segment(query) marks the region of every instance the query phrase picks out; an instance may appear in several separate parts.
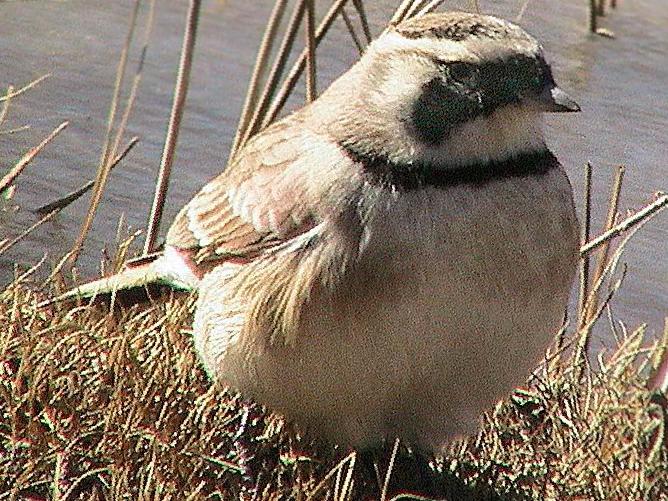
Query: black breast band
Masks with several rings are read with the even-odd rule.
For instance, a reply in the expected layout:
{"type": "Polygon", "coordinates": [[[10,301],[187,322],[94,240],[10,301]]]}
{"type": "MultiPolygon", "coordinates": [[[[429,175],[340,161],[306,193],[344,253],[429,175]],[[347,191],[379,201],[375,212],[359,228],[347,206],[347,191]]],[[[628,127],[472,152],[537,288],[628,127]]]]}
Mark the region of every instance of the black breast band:
{"type": "Polygon", "coordinates": [[[353,160],[361,165],[369,182],[393,187],[402,191],[414,190],[429,186],[438,187],[446,187],[464,185],[481,186],[499,180],[532,176],[543,176],[553,169],[559,166],[559,162],[549,150],[545,149],[538,151],[518,154],[501,161],[492,161],[461,166],[446,166],[416,163],[408,164],[399,164],[379,155],[371,155],[362,153],[347,145],[340,145],[344,152],[353,160]]]}

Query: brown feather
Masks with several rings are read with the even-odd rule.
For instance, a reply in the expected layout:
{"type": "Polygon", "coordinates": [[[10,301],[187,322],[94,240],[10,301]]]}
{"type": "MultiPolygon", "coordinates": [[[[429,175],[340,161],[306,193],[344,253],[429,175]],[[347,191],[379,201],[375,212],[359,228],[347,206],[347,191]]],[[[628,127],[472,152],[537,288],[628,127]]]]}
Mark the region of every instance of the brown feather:
{"type": "Polygon", "coordinates": [[[355,182],[353,163],[337,147],[303,125],[306,109],[275,124],[253,138],[230,164],[226,170],[211,181],[179,212],[167,234],[166,244],[175,248],[193,250],[198,262],[215,262],[231,257],[251,257],[308,231],[323,220],[324,204],[335,206],[337,193],[343,192],[340,185],[355,182]]]}

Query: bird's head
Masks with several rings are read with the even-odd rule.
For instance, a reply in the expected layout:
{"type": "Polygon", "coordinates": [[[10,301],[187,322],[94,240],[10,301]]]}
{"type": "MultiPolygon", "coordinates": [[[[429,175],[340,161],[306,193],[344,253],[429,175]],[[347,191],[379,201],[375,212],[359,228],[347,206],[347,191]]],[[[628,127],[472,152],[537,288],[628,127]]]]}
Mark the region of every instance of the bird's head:
{"type": "Polygon", "coordinates": [[[521,28],[509,22],[490,16],[458,12],[450,12],[413,18],[390,28],[370,45],[355,71],[358,79],[354,91],[358,97],[355,101],[363,131],[347,125],[353,140],[358,140],[358,147],[372,151],[382,151],[395,162],[431,162],[443,165],[462,165],[506,158],[516,154],[544,148],[541,116],[543,112],[579,111],[578,105],[557,86],[539,43],[521,28]]]}

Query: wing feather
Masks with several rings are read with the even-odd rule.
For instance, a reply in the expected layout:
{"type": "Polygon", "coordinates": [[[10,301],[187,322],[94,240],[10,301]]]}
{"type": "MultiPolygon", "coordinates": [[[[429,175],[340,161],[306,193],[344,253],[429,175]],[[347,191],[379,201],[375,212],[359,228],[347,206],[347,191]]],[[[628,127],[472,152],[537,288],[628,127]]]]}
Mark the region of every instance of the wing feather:
{"type": "Polygon", "coordinates": [[[254,254],[264,249],[272,247],[309,230],[322,220],[323,201],[334,188],[335,182],[345,178],[340,171],[354,165],[335,144],[301,126],[299,122],[287,120],[278,122],[252,139],[225,171],[211,181],[180,211],[167,234],[167,244],[177,248],[193,250],[199,261],[232,255],[254,254]]]}

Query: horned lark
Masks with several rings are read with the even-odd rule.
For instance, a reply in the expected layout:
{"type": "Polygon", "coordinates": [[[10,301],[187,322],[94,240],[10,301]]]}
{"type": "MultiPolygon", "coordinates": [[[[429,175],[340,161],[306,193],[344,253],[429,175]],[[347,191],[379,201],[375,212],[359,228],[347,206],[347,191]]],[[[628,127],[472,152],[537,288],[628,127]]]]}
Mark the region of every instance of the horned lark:
{"type": "Polygon", "coordinates": [[[359,62],[332,84],[318,99],[255,136],[218,177],[209,183],[182,209],[168,232],[164,256],[147,267],[127,271],[199,290],[194,326],[194,344],[210,376],[333,442],[360,447],[372,446],[387,438],[400,437],[426,451],[436,450],[455,435],[471,432],[480,414],[527,377],[562,321],[576,267],[578,240],[571,186],[561,166],[545,145],[542,128],[542,112],[578,111],[578,107],[556,84],[537,41],[516,25],[493,17],[455,12],[428,15],[393,26],[369,46],[359,62]]]}

